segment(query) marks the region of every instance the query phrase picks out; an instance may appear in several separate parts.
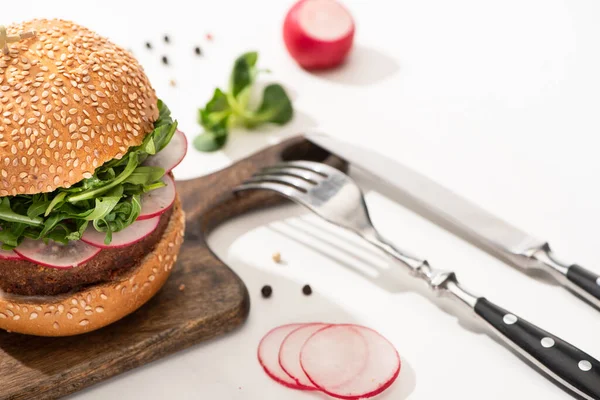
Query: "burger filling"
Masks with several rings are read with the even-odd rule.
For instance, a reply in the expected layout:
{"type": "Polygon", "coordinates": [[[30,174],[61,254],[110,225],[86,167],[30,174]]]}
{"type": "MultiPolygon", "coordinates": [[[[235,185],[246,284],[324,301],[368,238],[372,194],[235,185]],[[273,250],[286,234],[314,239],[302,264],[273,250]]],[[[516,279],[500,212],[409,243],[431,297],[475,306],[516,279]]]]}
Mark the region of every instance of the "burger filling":
{"type": "Polygon", "coordinates": [[[79,182],[68,188],[60,188],[52,192],[29,195],[6,196],[0,199],[0,241],[4,250],[10,250],[18,247],[25,238],[36,240],[50,240],[64,244],[81,239],[84,232],[91,225],[96,231],[105,232],[105,244],[111,244],[112,234],[120,231],[134,223],[140,214],[142,195],[165,186],[162,180],[166,170],[158,166],[149,166],[144,164],[148,159],[163,150],[170,142],[176,130],[177,123],[172,120],[168,107],[159,100],[159,117],[154,126],[154,130],[146,136],[142,144],[131,148],[123,157],[109,161],[98,168],[92,176],[79,182]]]}
{"type": "Polygon", "coordinates": [[[0,290],[17,294],[36,295],[64,293],[80,286],[108,280],[136,263],[149,252],[160,238],[168,222],[172,201],[160,201],[161,193],[174,197],[173,181],[169,172],[185,153],[185,140],[176,135],[184,136],[177,130],[177,122],[172,120],[168,106],[158,100],[159,118],[155,121],[153,131],[147,135],[139,146],[132,147],[121,157],[110,160],[95,170],[94,174],[69,187],[62,187],[48,193],[0,197],[0,290]],[[142,211],[146,201],[153,202],[155,210],[145,216],[142,211]],[[72,268],[84,264],[81,268],[72,268]]]}

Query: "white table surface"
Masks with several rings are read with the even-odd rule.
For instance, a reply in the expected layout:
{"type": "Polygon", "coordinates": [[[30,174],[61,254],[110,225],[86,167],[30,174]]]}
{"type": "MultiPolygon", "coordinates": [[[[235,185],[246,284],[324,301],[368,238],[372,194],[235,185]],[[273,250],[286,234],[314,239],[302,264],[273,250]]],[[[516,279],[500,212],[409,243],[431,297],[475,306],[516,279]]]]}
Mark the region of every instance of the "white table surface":
{"type": "MultiPolygon", "coordinates": [[[[347,66],[329,73],[310,74],[298,68],[288,56],[281,41],[281,23],[291,0],[64,1],[23,0],[2,6],[2,23],[37,17],[62,17],[77,20],[133,50],[144,66],[160,96],[166,101],[190,139],[198,132],[195,110],[207,100],[215,86],[225,86],[232,60],[244,50],[260,50],[260,65],[274,70],[266,79],[283,82],[293,95],[297,116],[290,125],[260,133],[236,132],[226,150],[209,156],[191,150],[175,174],[186,180],[214,171],[260,148],[307,129],[317,129],[375,149],[421,171],[515,224],[550,241],[561,256],[600,272],[598,249],[599,206],[600,60],[600,3],[595,0],[507,0],[500,2],[469,0],[345,0],[357,21],[356,48],[347,66]],[[195,57],[193,47],[200,44],[205,56],[195,57]],[[169,68],[159,62],[164,53],[171,59],[169,68]],[[160,41],[166,32],[172,37],[170,46],[160,41]],[[148,39],[155,45],[151,52],[143,46],[148,39]],[[215,39],[208,43],[204,36],[209,31],[215,39]]],[[[244,279],[253,300],[248,322],[237,331],[94,386],[70,398],[78,400],[114,399],[320,399],[324,396],[295,392],[273,383],[254,360],[259,339],[270,327],[293,321],[353,321],[378,329],[396,345],[404,363],[399,380],[381,399],[565,399],[570,397],[473,325],[470,317],[455,318],[441,301],[434,302],[399,278],[368,279],[354,271],[387,270],[388,262],[356,240],[326,226],[297,207],[290,206],[243,217],[219,228],[210,238],[211,247],[244,279]],[[271,300],[260,299],[260,287],[270,283],[275,290],[271,300]],[[300,291],[303,284],[310,283],[316,294],[305,298],[300,291]],[[274,265],[270,254],[280,251],[286,265],[274,265]]],[[[455,269],[465,285],[600,358],[600,314],[548,280],[530,278],[444,231],[373,191],[367,197],[377,227],[400,245],[425,256],[436,266],[455,269]]]]}

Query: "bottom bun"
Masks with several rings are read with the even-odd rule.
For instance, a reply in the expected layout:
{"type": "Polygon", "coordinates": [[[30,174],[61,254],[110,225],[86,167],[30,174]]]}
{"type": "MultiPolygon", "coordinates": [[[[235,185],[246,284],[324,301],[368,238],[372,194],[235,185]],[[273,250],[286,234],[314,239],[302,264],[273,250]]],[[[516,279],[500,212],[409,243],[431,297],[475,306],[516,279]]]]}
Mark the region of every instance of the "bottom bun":
{"type": "Polygon", "coordinates": [[[178,197],[167,227],[162,237],[151,252],[145,256],[138,265],[113,281],[88,287],[80,291],[58,296],[32,297],[3,294],[0,298],[0,328],[12,332],[41,336],[69,336],[85,333],[98,329],[114,322],[133,312],[145,303],[163,286],[171,272],[183,241],[185,217],[178,197]]]}

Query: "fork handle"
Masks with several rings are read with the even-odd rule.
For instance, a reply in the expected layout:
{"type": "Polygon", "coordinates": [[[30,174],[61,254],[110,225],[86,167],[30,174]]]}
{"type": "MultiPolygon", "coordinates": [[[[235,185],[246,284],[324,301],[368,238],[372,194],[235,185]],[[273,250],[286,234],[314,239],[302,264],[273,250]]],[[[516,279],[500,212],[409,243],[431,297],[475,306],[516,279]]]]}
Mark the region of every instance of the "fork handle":
{"type": "Polygon", "coordinates": [[[594,358],[571,344],[502,308],[496,305],[485,298],[474,295],[459,284],[454,274],[450,272],[439,288],[442,292],[450,295],[475,312],[479,319],[483,322],[500,338],[510,347],[532,363],[550,377],[572,392],[587,400],[600,400],[600,362],[594,358]]]}
{"type": "Polygon", "coordinates": [[[600,399],[600,362],[576,347],[489,301],[481,296],[477,301],[474,308],[476,314],[494,329],[497,334],[511,347],[517,351],[561,384],[586,399],[600,399]]]}
{"type": "Polygon", "coordinates": [[[535,365],[547,375],[572,392],[587,400],[600,400],[600,362],[576,347],[548,332],[492,303],[485,298],[473,295],[470,291],[465,290],[458,282],[455,274],[451,272],[440,271],[430,267],[427,261],[419,259],[399,249],[379,235],[375,231],[373,235],[369,234],[362,236],[370,242],[395,258],[411,270],[413,274],[426,281],[434,291],[449,294],[474,311],[479,318],[484,322],[509,346],[535,365]]]}

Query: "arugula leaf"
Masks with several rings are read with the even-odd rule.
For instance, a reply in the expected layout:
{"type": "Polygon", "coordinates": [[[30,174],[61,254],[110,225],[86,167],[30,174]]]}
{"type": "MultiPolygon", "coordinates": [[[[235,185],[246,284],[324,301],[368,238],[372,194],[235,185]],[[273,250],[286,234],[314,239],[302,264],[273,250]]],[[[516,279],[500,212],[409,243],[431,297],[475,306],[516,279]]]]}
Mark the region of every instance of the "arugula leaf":
{"type": "Polygon", "coordinates": [[[52,209],[56,207],[59,203],[63,202],[67,194],[66,192],[61,192],[49,203],[44,213],[45,218],[46,217],[51,213],[52,209]]]}
{"type": "Polygon", "coordinates": [[[161,188],[167,186],[163,181],[159,181],[148,185],[144,185],[142,190],[143,192],[144,193],[161,188]]]}
{"type": "Polygon", "coordinates": [[[19,242],[19,238],[21,234],[17,229],[17,225],[14,225],[13,231],[0,231],[0,241],[3,245],[2,244],[2,249],[9,250],[17,246],[19,242]]]}
{"type": "Polygon", "coordinates": [[[235,61],[229,81],[228,93],[218,88],[214,91],[213,95],[204,108],[198,110],[198,123],[204,128],[204,132],[195,138],[193,144],[196,149],[203,152],[210,152],[218,150],[226,144],[230,128],[237,126],[243,126],[247,128],[254,128],[266,123],[271,123],[282,125],[290,121],[293,117],[293,107],[290,99],[282,86],[278,84],[270,84],[264,89],[262,102],[256,111],[250,110],[248,105],[254,83],[258,74],[263,71],[257,68],[258,52],[247,52],[238,57],[235,61]]]}
{"type": "Polygon", "coordinates": [[[49,204],[50,206],[51,201],[47,201],[41,200],[37,202],[34,201],[27,210],[27,216],[31,218],[39,217],[40,216],[44,214],[48,208],[49,204]]]}
{"type": "Polygon", "coordinates": [[[140,166],[135,169],[126,179],[123,183],[128,183],[136,185],[148,185],[154,182],[158,181],[163,177],[165,173],[164,169],[159,167],[145,166],[140,166]]]}
{"type": "Polygon", "coordinates": [[[43,224],[43,220],[41,218],[37,217],[32,218],[26,215],[21,215],[14,212],[11,208],[10,199],[7,197],[3,197],[0,203],[0,219],[10,222],[22,224],[38,226],[43,224]]]}
{"type": "Polygon", "coordinates": [[[97,186],[77,194],[69,196],[67,200],[72,203],[76,203],[80,201],[92,199],[123,182],[133,173],[138,164],[138,158],[136,152],[131,152],[128,157],[128,162],[124,170],[120,174],[110,181],[97,186]]]}
{"type": "Polygon", "coordinates": [[[76,223],[77,227],[76,230],[72,231],[64,236],[67,241],[77,240],[80,240],[84,232],[87,228],[89,224],[89,221],[83,220],[77,220],[76,223]]]}
{"type": "Polygon", "coordinates": [[[113,233],[123,229],[133,223],[141,212],[140,194],[165,186],[162,180],[165,172],[162,168],[141,166],[145,160],[165,148],[175,133],[178,123],[172,120],[168,106],[158,100],[159,118],[154,124],[154,130],[146,136],[140,145],[132,148],[120,159],[112,159],[96,169],[94,175],[75,184],[69,188],[59,188],[52,192],[32,195],[19,195],[0,198],[0,241],[3,249],[13,249],[26,237],[38,240],[51,239],[65,244],[70,240],[79,240],[90,222],[99,231],[106,232],[105,243],[109,244],[113,233]]]}
{"type": "MultiPolygon", "coordinates": [[[[156,152],[157,153],[164,149],[171,140],[173,136],[176,131],[177,126],[177,122],[167,125],[162,125],[156,128],[153,134],[149,140],[154,143],[154,147],[156,152]]],[[[139,152],[139,148],[137,151],[139,152]]]]}
{"type": "Polygon", "coordinates": [[[121,199],[121,196],[112,196],[110,197],[106,197],[95,199],[95,207],[91,213],[84,219],[87,221],[92,221],[104,219],[110,212],[114,209],[121,199]]]}

